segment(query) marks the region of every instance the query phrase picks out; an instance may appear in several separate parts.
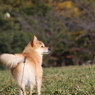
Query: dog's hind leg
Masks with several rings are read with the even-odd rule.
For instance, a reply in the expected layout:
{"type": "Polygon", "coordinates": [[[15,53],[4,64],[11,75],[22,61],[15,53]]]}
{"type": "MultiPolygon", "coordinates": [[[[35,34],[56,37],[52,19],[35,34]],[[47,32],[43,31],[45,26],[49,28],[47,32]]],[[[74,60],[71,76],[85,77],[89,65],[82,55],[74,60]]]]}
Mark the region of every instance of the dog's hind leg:
{"type": "Polygon", "coordinates": [[[23,85],[19,87],[19,95],[26,95],[25,86],[26,85],[23,85]]]}
{"type": "Polygon", "coordinates": [[[40,77],[41,78],[37,78],[36,82],[37,80],[37,91],[38,95],[41,95],[41,90],[42,78],[40,77]]]}
{"type": "Polygon", "coordinates": [[[32,95],[33,88],[33,84],[31,85],[30,86],[30,90],[29,95],[32,95]]]}

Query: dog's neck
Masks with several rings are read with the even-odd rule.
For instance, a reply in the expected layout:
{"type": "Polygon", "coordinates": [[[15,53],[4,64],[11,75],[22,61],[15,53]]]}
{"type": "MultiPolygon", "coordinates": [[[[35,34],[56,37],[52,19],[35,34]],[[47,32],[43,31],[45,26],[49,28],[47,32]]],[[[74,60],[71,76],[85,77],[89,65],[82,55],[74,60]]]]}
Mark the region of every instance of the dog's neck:
{"type": "Polygon", "coordinates": [[[36,51],[32,48],[30,48],[32,47],[28,44],[25,48],[23,52],[22,52],[26,57],[27,59],[27,56],[34,60],[34,62],[36,62],[42,65],[42,61],[43,55],[42,55],[36,51]]]}

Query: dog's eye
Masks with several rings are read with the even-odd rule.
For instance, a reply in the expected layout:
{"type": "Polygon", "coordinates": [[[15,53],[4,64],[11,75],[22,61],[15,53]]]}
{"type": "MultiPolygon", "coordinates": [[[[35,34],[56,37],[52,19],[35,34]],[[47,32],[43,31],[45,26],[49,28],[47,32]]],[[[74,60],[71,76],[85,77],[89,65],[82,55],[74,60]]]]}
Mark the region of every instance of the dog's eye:
{"type": "Polygon", "coordinates": [[[42,49],[44,46],[41,46],[42,49]]]}

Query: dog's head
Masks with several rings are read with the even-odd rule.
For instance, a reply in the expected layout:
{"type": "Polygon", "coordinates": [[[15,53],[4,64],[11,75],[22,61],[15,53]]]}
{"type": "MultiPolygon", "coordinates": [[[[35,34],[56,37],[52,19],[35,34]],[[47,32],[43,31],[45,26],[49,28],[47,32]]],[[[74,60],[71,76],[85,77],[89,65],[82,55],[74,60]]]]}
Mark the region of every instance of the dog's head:
{"type": "Polygon", "coordinates": [[[51,49],[50,48],[45,46],[43,42],[39,41],[35,35],[32,41],[32,46],[35,50],[37,52],[42,55],[45,54],[49,54],[51,49]]]}

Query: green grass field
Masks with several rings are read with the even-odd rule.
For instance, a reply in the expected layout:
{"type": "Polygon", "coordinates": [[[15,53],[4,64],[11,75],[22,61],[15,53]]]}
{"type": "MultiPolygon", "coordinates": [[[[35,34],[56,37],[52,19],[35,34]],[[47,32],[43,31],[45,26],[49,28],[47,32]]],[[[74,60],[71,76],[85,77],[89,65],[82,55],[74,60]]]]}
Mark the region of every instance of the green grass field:
{"type": "MultiPolygon", "coordinates": [[[[73,66],[57,68],[44,68],[43,83],[42,88],[42,92],[41,90],[42,94],[40,95],[95,95],[95,67],[94,65],[92,66],[73,66]]],[[[12,77],[9,71],[0,71],[0,95],[17,95],[18,91],[17,90],[17,86],[15,81],[12,77]]],[[[36,89],[35,87],[33,95],[37,95],[36,93],[36,89]]],[[[28,88],[27,91],[28,93],[28,88]]]]}

